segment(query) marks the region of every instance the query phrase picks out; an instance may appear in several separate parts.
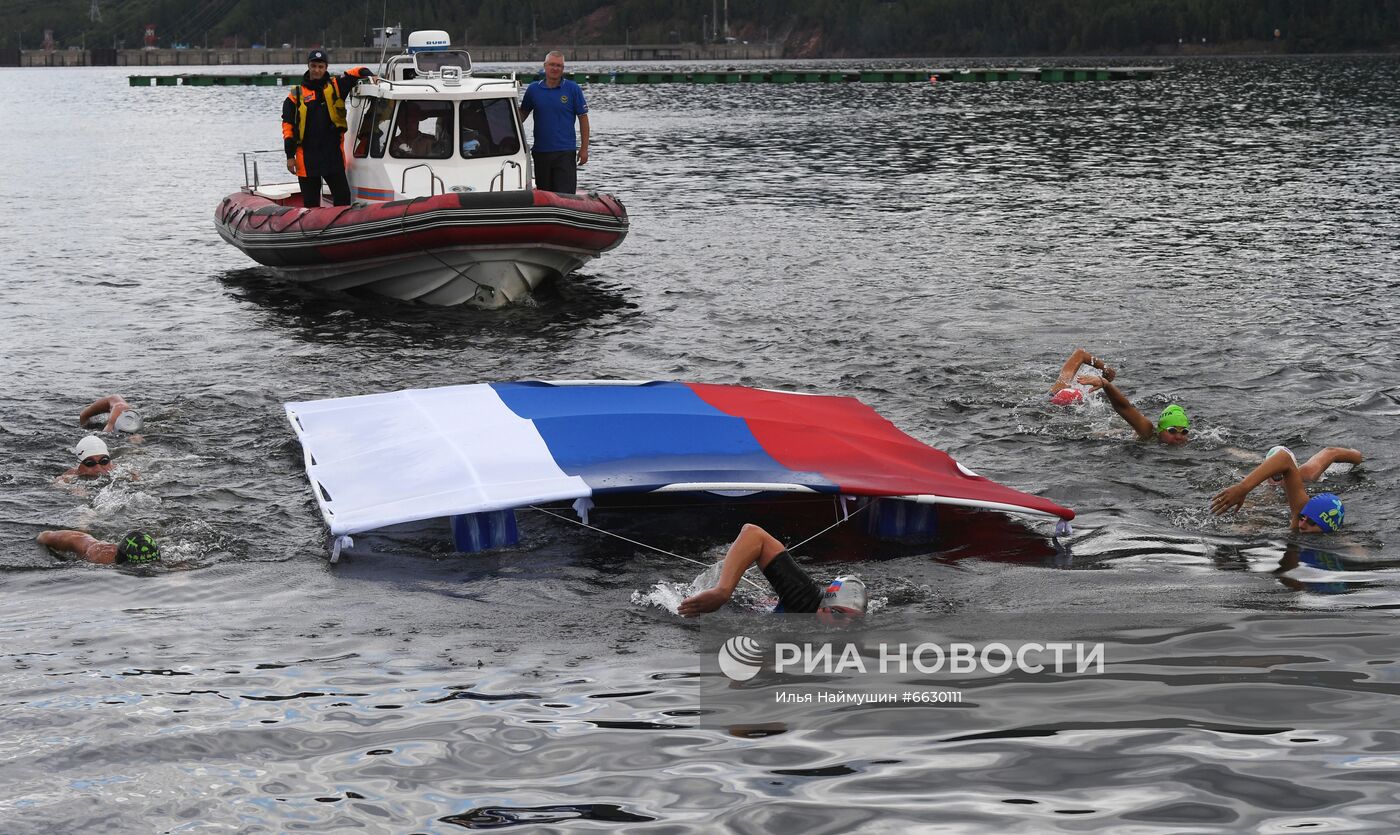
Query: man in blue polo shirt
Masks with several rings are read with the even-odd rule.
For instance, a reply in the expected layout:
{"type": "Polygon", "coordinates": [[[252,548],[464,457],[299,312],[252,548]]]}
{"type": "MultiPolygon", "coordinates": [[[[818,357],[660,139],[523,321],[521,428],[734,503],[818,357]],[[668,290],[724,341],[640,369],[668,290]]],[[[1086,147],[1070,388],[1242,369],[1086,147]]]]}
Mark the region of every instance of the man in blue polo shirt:
{"type": "Polygon", "coordinates": [[[580,86],[574,82],[563,78],[565,62],[562,52],[552,51],[546,57],[544,63],[544,79],[530,84],[523,97],[520,107],[521,122],[533,113],[535,117],[532,156],[537,189],[572,195],[577,191],[577,166],[587,163],[590,131],[586,102],[580,86]],[[574,126],[575,118],[579,125],[579,137],[576,145],[574,126]]]}

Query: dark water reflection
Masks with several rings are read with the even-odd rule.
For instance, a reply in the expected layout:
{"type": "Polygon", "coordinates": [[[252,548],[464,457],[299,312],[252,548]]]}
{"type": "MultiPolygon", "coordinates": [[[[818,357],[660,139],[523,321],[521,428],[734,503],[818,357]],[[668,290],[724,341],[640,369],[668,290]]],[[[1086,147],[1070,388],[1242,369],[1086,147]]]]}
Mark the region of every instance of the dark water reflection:
{"type": "MultiPolygon", "coordinates": [[[[0,787],[5,831],[200,829],[458,831],[463,828],[689,830],[1241,831],[1390,829],[1400,764],[1387,614],[1397,606],[1397,319],[1400,60],[1360,58],[1188,60],[1151,83],[616,87],[590,88],[596,147],[581,184],[619,193],[634,218],[628,242],[527,306],[489,313],[433,310],[280,284],[217,239],[211,211],[242,180],[237,151],[277,147],[277,91],[264,88],[130,88],[119,70],[7,71],[25,117],[0,124],[13,169],[0,187],[9,222],[1,224],[0,353],[11,376],[0,420],[0,580],[7,603],[0,615],[0,787]],[[762,627],[765,618],[743,607],[695,624],[665,610],[695,567],[526,512],[520,547],[468,558],[451,555],[440,526],[423,525],[367,537],[334,569],[282,402],[496,379],[602,377],[727,382],[854,395],[979,472],[1076,508],[1076,536],[1056,542],[1046,524],[948,513],[938,543],[871,543],[840,529],[805,549],[820,573],[858,560],[888,629],[929,630],[933,617],[1016,612],[1032,625],[1046,613],[1191,613],[1202,629],[1164,633],[1135,670],[1073,692],[1036,679],[996,679],[980,687],[985,710],[960,731],[860,736],[840,709],[815,711],[810,727],[708,727],[699,706],[698,641],[762,627]],[[1307,454],[1331,443],[1362,448],[1367,464],[1319,485],[1344,496],[1347,531],[1332,538],[1288,536],[1283,499],[1264,489],[1234,518],[1210,517],[1208,496],[1241,476],[1276,442],[1307,454]],[[1197,437],[1186,451],[1135,445],[1106,408],[1049,411],[1042,394],[1063,357],[1080,343],[1121,368],[1120,384],[1148,413],[1178,401],[1192,413],[1197,437]],[[112,439],[119,474],[74,492],[55,489],[84,402],[117,390],[141,406],[144,440],[112,439]],[[37,530],[77,525],[110,537],[136,525],[158,531],[171,565],[141,574],[60,563],[31,544],[37,530]],[[1152,718],[1114,719],[1113,705],[1156,704],[1161,680],[1174,691],[1152,718]],[[1061,715],[1080,704],[1102,705],[1101,716],[1061,715]]],[[[601,513],[604,526],[674,552],[711,560],[740,524],[755,518],[795,541],[826,527],[830,508],[743,508],[601,513]]]]}

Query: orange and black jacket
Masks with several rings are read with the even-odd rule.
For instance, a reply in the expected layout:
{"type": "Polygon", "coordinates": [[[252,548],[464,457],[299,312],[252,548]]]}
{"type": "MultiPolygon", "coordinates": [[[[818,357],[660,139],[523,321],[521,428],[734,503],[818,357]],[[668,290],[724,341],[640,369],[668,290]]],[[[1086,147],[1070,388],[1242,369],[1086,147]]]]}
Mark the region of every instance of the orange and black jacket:
{"type": "Polygon", "coordinates": [[[345,96],[360,79],[369,78],[371,74],[366,67],[357,67],[338,77],[327,74],[318,82],[312,82],[305,72],[300,85],[291,90],[283,103],[282,126],[285,153],[288,159],[295,159],[298,177],[317,176],[344,170],[344,160],[341,148],[343,136],[347,128],[345,96]]]}

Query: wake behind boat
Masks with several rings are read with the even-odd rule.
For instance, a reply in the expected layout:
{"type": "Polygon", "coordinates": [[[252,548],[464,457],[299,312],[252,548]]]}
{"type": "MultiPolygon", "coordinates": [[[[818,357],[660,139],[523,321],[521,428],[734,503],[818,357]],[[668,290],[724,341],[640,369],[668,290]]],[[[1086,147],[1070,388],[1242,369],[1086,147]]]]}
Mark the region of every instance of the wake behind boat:
{"type": "Polygon", "coordinates": [[[587,261],[621,244],[628,230],[627,212],[619,200],[607,194],[558,194],[533,188],[532,169],[516,108],[520,84],[514,79],[473,78],[469,54],[449,48],[443,32],[414,32],[406,53],[390,59],[376,82],[362,82],[346,95],[346,130],[343,151],[354,204],[303,209],[298,183],[261,184],[255,164],[251,182],[223,200],[214,215],[220,236],[255,260],[292,280],[334,290],[360,288],[389,297],[438,305],[502,306],[525,297],[545,281],[565,277],[587,261]]]}

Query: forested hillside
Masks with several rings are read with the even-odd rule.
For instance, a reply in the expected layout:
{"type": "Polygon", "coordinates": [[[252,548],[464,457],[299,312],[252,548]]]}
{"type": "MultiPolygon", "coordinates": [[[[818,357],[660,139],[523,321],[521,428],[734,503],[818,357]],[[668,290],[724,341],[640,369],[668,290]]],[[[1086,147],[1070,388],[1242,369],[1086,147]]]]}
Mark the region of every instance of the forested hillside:
{"type": "Polygon", "coordinates": [[[409,28],[441,28],[468,45],[499,44],[648,43],[698,42],[728,37],[749,41],[782,41],[789,56],[1036,55],[1162,52],[1185,46],[1237,45],[1291,52],[1390,50],[1400,45],[1400,7],[1395,0],[882,0],[522,0],[366,0],[107,0],[0,0],[0,47],[39,48],[46,30],[52,30],[55,46],[141,46],[145,24],[154,24],[159,45],[364,45],[367,32],[383,20],[409,28]]]}

